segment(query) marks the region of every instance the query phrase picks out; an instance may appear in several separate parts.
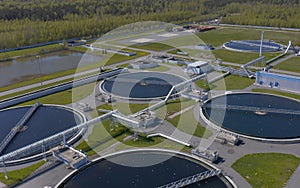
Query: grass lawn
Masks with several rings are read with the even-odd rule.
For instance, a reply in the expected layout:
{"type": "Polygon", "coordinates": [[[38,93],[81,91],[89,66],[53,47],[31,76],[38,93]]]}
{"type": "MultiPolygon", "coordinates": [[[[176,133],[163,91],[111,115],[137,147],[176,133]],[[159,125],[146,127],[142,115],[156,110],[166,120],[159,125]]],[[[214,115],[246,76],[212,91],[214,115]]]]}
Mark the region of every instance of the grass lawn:
{"type": "Polygon", "coordinates": [[[200,79],[202,80],[197,80],[195,83],[197,86],[206,91],[210,90],[210,86],[207,82],[206,80],[200,79]]]}
{"type": "Polygon", "coordinates": [[[274,68],[276,69],[289,71],[293,72],[297,72],[300,73],[300,57],[293,57],[281,63],[276,65],[274,68]]]}
{"type": "Polygon", "coordinates": [[[189,34],[189,35],[177,37],[178,38],[173,38],[162,41],[163,43],[167,45],[172,46],[172,48],[176,48],[179,49],[179,47],[186,46],[192,46],[196,45],[203,44],[203,42],[197,35],[189,34]]]}
{"type": "MultiPolygon", "coordinates": [[[[133,139],[123,142],[125,144],[130,147],[130,146],[135,147],[149,147],[154,146],[163,142],[164,140],[165,142],[165,139],[161,137],[156,137],[148,138],[143,136],[139,136],[138,139],[139,140],[134,141],[133,139]]],[[[123,149],[127,148],[126,146],[122,146],[117,149],[123,149]]]]}
{"type": "Polygon", "coordinates": [[[142,110],[152,105],[151,103],[129,103],[115,102],[117,103],[108,104],[104,104],[97,107],[97,109],[101,109],[110,110],[117,109],[124,114],[130,115],[142,110]]]}
{"type": "Polygon", "coordinates": [[[250,154],[243,157],[236,161],[232,166],[233,170],[234,169],[240,174],[251,184],[253,188],[280,188],[285,186],[285,184],[293,173],[299,164],[300,163],[300,159],[292,155],[287,154],[273,153],[262,153],[258,154],[250,154]]]}
{"type": "Polygon", "coordinates": [[[17,57],[26,56],[32,56],[40,54],[43,54],[59,50],[67,49],[67,48],[58,44],[54,44],[52,45],[48,45],[40,47],[25,49],[21,50],[17,50],[8,52],[4,52],[0,53],[0,61],[3,60],[9,59],[17,57]]]}
{"type": "Polygon", "coordinates": [[[71,79],[64,80],[62,81],[56,82],[49,84],[41,86],[40,86],[33,88],[25,90],[24,90],[10,94],[4,96],[0,96],[0,100],[2,100],[12,97],[19,95],[20,95],[30,92],[37,91],[37,90],[49,87],[65,82],[72,81],[73,79],[73,78],[71,79]]]}
{"type": "Polygon", "coordinates": [[[158,66],[153,68],[143,69],[144,70],[158,72],[165,72],[169,70],[169,68],[165,66],[160,65],[158,66]]]}
{"type": "Polygon", "coordinates": [[[255,81],[255,79],[252,79],[235,75],[229,75],[224,78],[224,80],[222,79],[217,81],[210,85],[211,89],[218,90],[232,90],[243,89],[248,87],[252,85],[255,81]],[[224,84],[225,81],[225,86],[224,84]]]}
{"type": "MultiPolygon", "coordinates": [[[[168,51],[169,54],[180,55],[177,53],[184,50],[175,49],[168,51]]],[[[189,56],[187,55],[181,55],[184,56],[189,56]]]]}
{"type": "Polygon", "coordinates": [[[201,125],[196,120],[193,113],[193,109],[191,109],[185,112],[180,115],[173,117],[175,118],[169,119],[167,120],[180,130],[191,135],[195,135],[194,136],[207,138],[212,135],[212,132],[201,125]]]}
{"type": "Polygon", "coordinates": [[[267,93],[272,94],[280,95],[296,99],[300,100],[300,95],[290,93],[279,91],[268,89],[263,89],[255,88],[257,89],[252,89],[253,92],[267,93]]]}
{"type": "Polygon", "coordinates": [[[87,154],[89,156],[95,155],[97,154],[93,149],[91,145],[91,144],[84,140],[82,142],[81,141],[77,147],[76,145],[76,149],[79,150],[81,150],[87,154]]]}
{"type": "Polygon", "coordinates": [[[196,103],[192,100],[184,98],[179,98],[181,99],[172,100],[167,102],[167,104],[155,110],[156,113],[158,117],[164,119],[168,116],[174,113],[178,112],[187,107],[195,104],[196,103]]]}
{"type": "MultiPolygon", "coordinates": [[[[205,43],[210,44],[214,46],[221,46],[222,44],[231,40],[260,40],[261,36],[261,31],[263,31],[259,29],[243,28],[220,27],[215,30],[210,30],[212,31],[198,33],[197,36],[205,42],[205,43]]],[[[280,31],[274,30],[272,31],[268,30],[264,30],[264,38],[267,39],[273,40],[278,43],[280,43],[286,45],[290,40],[292,41],[296,41],[300,38],[300,33],[298,32],[280,31]]]]}
{"type": "Polygon", "coordinates": [[[116,67],[121,68],[126,68],[131,64],[127,63],[124,63],[126,64],[119,65],[116,67]]]}
{"type": "Polygon", "coordinates": [[[226,28],[225,28],[220,27],[215,30],[210,30],[212,31],[198,33],[197,36],[201,39],[207,44],[210,44],[214,46],[221,46],[222,44],[231,40],[246,40],[244,39],[258,40],[260,39],[261,31],[253,29],[254,30],[248,29],[226,28]]]}
{"type": "Polygon", "coordinates": [[[144,56],[149,55],[149,53],[140,51],[126,49],[122,49],[122,50],[130,52],[136,52],[137,54],[133,56],[127,56],[116,54],[108,53],[107,57],[105,58],[100,62],[101,66],[105,66],[115,64],[121,62],[130,60],[138,58],[144,56]]]}
{"type": "Polygon", "coordinates": [[[74,47],[69,47],[69,49],[75,51],[85,53],[87,52],[88,54],[89,52],[90,51],[86,48],[81,46],[76,46],[74,47]]]}
{"type": "MultiPolygon", "coordinates": [[[[181,50],[188,53],[188,57],[193,57],[205,59],[214,60],[216,59],[215,54],[214,56],[213,51],[207,50],[201,50],[189,48],[180,48],[180,50],[181,50]]],[[[190,61],[191,58],[187,59],[190,61]]]]}
{"type": "MultiPolygon", "coordinates": [[[[245,64],[259,57],[259,54],[257,53],[238,52],[237,52],[224,49],[218,49],[220,50],[216,50],[212,51],[216,58],[221,59],[225,62],[230,62],[240,64],[245,64]]],[[[282,53],[263,53],[263,56],[265,56],[267,61],[268,60],[271,59],[281,54],[282,53]]]]}
{"type": "MultiPolygon", "coordinates": [[[[161,72],[165,72],[169,70],[169,68],[165,66],[161,65],[159,65],[156,67],[144,69],[141,70],[144,71],[148,71],[161,72]]],[[[119,65],[116,67],[121,68],[131,68],[130,64],[128,63],[124,63],[126,64],[119,65]]]]}
{"type": "MultiPolygon", "coordinates": [[[[93,155],[105,148],[114,143],[116,138],[122,136],[124,133],[128,132],[128,128],[125,127],[120,124],[112,130],[110,129],[111,121],[110,119],[107,119],[103,121],[94,125],[92,133],[89,135],[87,141],[83,141],[75,148],[82,149],[82,151],[87,152],[87,155],[93,155]]],[[[91,115],[94,117],[98,117],[98,113],[94,110],[91,115]]],[[[110,109],[110,106],[103,106],[100,108],[106,109],[110,109]]]]}
{"type": "Polygon", "coordinates": [[[57,93],[56,93],[43,97],[30,101],[28,101],[24,103],[19,104],[19,106],[28,105],[35,104],[33,103],[40,102],[44,104],[55,104],[64,105],[72,103],[82,99],[88,96],[92,93],[94,89],[95,83],[91,83],[86,85],[85,85],[71,89],[57,93]]]}
{"type": "Polygon", "coordinates": [[[8,179],[6,180],[4,176],[4,173],[0,173],[0,181],[4,183],[9,186],[13,186],[22,181],[32,173],[40,167],[46,162],[44,161],[37,162],[38,163],[28,167],[22,169],[11,171],[8,172],[8,179]]]}
{"type": "Polygon", "coordinates": [[[135,45],[129,47],[135,48],[147,50],[155,51],[159,52],[169,50],[173,48],[172,46],[166,44],[160,43],[145,43],[147,44],[135,45]]]}
{"type": "Polygon", "coordinates": [[[115,151],[121,151],[119,150],[129,149],[133,147],[137,147],[156,148],[170,149],[173,150],[185,152],[190,152],[190,150],[191,148],[178,143],[171,140],[168,140],[164,138],[160,137],[154,137],[148,138],[139,136],[138,140],[134,141],[135,140],[129,140],[122,143],[125,143],[116,147],[115,151]]]}

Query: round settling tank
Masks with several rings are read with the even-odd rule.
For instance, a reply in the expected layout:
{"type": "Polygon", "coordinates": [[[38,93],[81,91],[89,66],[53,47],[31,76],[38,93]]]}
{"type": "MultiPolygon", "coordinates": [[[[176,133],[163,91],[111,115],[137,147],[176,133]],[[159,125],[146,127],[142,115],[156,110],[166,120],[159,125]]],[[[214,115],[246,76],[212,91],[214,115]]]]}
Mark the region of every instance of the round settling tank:
{"type": "MultiPolygon", "coordinates": [[[[119,76],[109,78],[103,81],[100,85],[100,90],[105,93],[114,97],[126,99],[143,100],[162,99],[166,97],[173,86],[180,83],[184,81],[184,78],[180,77],[170,74],[154,72],[139,72],[137,73],[132,73],[117,75],[119,76]]],[[[172,94],[176,94],[175,90],[172,94]]]]}
{"type": "Polygon", "coordinates": [[[234,93],[215,97],[205,102],[201,109],[202,116],[208,124],[216,127],[220,127],[230,132],[236,133],[242,136],[261,140],[278,141],[295,141],[300,139],[300,102],[296,100],[284,97],[269,94],[249,93],[234,93]]]}
{"type": "MultiPolygon", "coordinates": [[[[141,187],[150,188],[162,186],[167,184],[214,168],[205,163],[183,154],[175,154],[167,151],[139,150],[137,151],[133,151],[120,153],[104,158],[99,158],[87,166],[71,174],[62,181],[57,187],[60,188],[80,188],[87,187],[91,188],[102,187],[141,187]],[[121,164],[128,163],[145,163],[149,163],[154,162],[154,165],[135,167],[121,164]]],[[[214,176],[204,180],[188,185],[188,187],[215,188],[227,188],[232,187],[231,183],[224,176],[220,175],[221,176],[214,176]]]]}
{"type": "MultiPolygon", "coordinates": [[[[261,40],[233,40],[224,44],[223,45],[224,48],[230,50],[242,52],[260,52],[261,42],[261,40]]],[[[262,52],[275,52],[282,51],[282,45],[271,41],[263,41],[262,52]]]]}
{"type": "MultiPolygon", "coordinates": [[[[68,107],[55,105],[40,105],[28,118],[28,119],[22,127],[9,142],[0,155],[3,155],[21,148],[29,145],[73,127],[85,121],[85,118],[83,114],[68,107]]],[[[23,106],[25,107],[20,107],[2,110],[0,114],[1,124],[0,138],[0,142],[3,142],[16,126],[21,119],[24,118],[25,114],[30,110],[32,106],[23,106]]],[[[81,130],[79,130],[71,134],[66,136],[66,141],[75,138],[81,130]]],[[[26,158],[38,154],[42,152],[42,147],[39,151],[33,151],[33,153],[28,153],[21,157],[26,158]]],[[[45,143],[45,150],[47,150],[59,144],[60,144],[61,140],[56,143],[50,143],[52,144],[45,143]]]]}

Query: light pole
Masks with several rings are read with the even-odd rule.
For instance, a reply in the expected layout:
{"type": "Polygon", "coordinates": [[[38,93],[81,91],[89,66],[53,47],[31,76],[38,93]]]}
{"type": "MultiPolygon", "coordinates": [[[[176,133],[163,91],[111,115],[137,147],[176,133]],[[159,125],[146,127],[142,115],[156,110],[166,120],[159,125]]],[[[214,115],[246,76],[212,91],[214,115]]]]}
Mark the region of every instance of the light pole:
{"type": "Polygon", "coordinates": [[[41,70],[40,57],[39,55],[36,56],[38,63],[39,70],[40,80],[40,85],[43,86],[42,74],[41,70]]]}

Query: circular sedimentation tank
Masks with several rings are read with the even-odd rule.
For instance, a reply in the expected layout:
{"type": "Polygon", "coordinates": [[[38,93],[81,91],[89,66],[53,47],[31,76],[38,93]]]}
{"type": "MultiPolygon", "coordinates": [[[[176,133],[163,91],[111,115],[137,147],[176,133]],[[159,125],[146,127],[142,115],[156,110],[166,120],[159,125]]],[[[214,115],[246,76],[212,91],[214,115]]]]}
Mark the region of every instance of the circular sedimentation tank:
{"type": "MultiPolygon", "coordinates": [[[[260,52],[261,41],[259,40],[233,40],[223,44],[223,46],[224,48],[230,50],[244,52],[260,52]]],[[[274,42],[272,41],[263,41],[262,53],[263,52],[275,52],[282,51],[282,45],[274,42]]]]}
{"type": "Polygon", "coordinates": [[[235,133],[245,137],[261,140],[272,141],[300,141],[300,101],[275,95],[256,93],[234,93],[230,94],[218,96],[208,100],[203,105],[201,109],[201,116],[208,124],[217,128],[221,128],[227,131],[235,133]]]}
{"type": "MultiPolygon", "coordinates": [[[[107,79],[103,81],[100,85],[100,91],[118,98],[137,100],[145,100],[162,99],[167,96],[172,87],[173,86],[182,82],[186,79],[175,75],[170,74],[154,72],[138,72],[136,73],[131,73],[123,74],[113,77],[107,79]]],[[[176,91],[172,93],[176,95],[176,91]]]]}
{"type": "MultiPolygon", "coordinates": [[[[76,188],[87,187],[91,188],[106,187],[139,187],[150,188],[162,186],[167,184],[205,171],[215,168],[197,159],[191,157],[184,154],[176,154],[169,151],[137,150],[139,151],[129,151],[109,156],[109,157],[97,159],[87,166],[71,174],[59,183],[56,187],[61,188],[76,188]],[[152,163],[150,162],[156,163],[153,165],[149,165],[134,167],[134,165],[144,163],[152,163]],[[133,166],[129,166],[128,164],[133,164],[133,166]]],[[[216,188],[226,188],[233,187],[229,180],[222,175],[209,178],[190,185],[187,187],[216,188]]]]}
{"type": "MultiPolygon", "coordinates": [[[[40,105],[37,109],[28,119],[20,131],[16,134],[5,148],[1,154],[2,155],[16,150],[34,143],[48,137],[75,126],[85,121],[85,118],[83,114],[68,107],[55,105],[40,105]]],[[[25,106],[21,107],[13,108],[1,110],[0,117],[1,121],[0,142],[4,140],[7,136],[16,126],[16,125],[20,120],[29,110],[33,106],[25,106]]],[[[79,135],[80,130],[70,135],[66,135],[66,141],[69,141],[79,135]]],[[[22,157],[26,158],[41,153],[42,151],[35,152],[33,153],[29,153],[22,157]]],[[[45,144],[45,149],[47,150],[61,143],[60,142],[49,145],[45,144]]]]}

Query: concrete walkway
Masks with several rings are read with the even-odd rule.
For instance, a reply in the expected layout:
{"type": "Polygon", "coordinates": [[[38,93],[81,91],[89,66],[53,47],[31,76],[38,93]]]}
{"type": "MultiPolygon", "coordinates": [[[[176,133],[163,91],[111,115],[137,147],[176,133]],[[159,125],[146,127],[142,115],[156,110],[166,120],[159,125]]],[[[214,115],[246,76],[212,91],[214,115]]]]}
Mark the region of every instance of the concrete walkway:
{"type": "Polygon", "coordinates": [[[285,187],[288,188],[296,188],[300,186],[300,165],[299,165],[292,176],[290,178],[285,187]]]}

